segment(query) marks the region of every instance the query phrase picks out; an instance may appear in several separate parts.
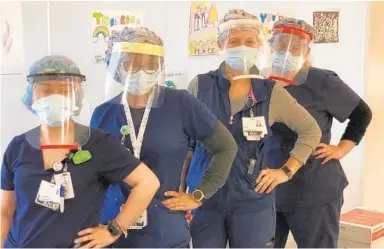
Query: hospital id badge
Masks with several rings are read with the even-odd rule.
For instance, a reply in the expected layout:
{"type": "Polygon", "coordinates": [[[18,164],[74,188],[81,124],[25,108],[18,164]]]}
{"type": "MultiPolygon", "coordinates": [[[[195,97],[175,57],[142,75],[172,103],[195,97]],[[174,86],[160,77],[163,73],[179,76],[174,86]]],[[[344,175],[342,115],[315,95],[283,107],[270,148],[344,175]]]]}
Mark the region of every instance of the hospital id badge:
{"type": "Polygon", "coordinates": [[[142,229],[147,226],[148,222],[147,214],[147,210],[145,210],[145,211],[140,217],[137,221],[135,221],[129,229],[130,230],[135,230],[142,229]]]}
{"type": "Polygon", "coordinates": [[[243,135],[250,141],[255,141],[259,140],[265,136],[268,132],[267,131],[265,119],[262,115],[258,117],[243,117],[242,119],[243,131],[243,135]]]}
{"type": "Polygon", "coordinates": [[[60,186],[63,185],[64,187],[64,195],[65,199],[71,199],[75,197],[70,172],[65,172],[63,173],[54,175],[56,185],[60,186]]]}
{"type": "Polygon", "coordinates": [[[55,211],[59,210],[60,204],[60,185],[58,185],[45,181],[41,181],[41,182],[35,201],[36,204],[46,207],[55,211]]]}

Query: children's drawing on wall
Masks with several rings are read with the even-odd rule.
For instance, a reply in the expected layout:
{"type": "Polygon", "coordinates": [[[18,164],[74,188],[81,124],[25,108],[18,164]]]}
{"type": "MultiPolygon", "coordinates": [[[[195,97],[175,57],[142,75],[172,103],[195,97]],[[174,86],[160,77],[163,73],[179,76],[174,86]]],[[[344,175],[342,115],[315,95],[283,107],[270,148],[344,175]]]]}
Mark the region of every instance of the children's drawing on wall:
{"type": "Polygon", "coordinates": [[[1,45],[1,65],[0,74],[19,74],[23,73],[24,69],[24,59],[23,36],[22,13],[22,7],[20,2],[6,2],[1,5],[0,11],[1,27],[0,25],[1,45]]]}
{"type": "Polygon", "coordinates": [[[104,63],[105,59],[104,51],[106,50],[106,43],[109,37],[122,28],[126,26],[142,26],[144,21],[144,17],[141,13],[133,12],[111,11],[92,11],[92,34],[93,44],[95,47],[95,51],[97,51],[94,58],[95,63],[104,63]]]}
{"type": "Polygon", "coordinates": [[[171,70],[166,72],[165,80],[165,86],[169,88],[182,89],[186,89],[188,86],[188,80],[186,72],[183,70],[171,70]]]}
{"type": "Polygon", "coordinates": [[[217,11],[216,4],[211,2],[192,2],[191,5],[190,17],[189,32],[189,54],[193,56],[200,55],[213,55],[218,53],[219,49],[217,43],[217,38],[218,32],[217,28],[218,24],[218,15],[217,11]]]}
{"type": "Polygon", "coordinates": [[[263,23],[264,36],[267,41],[271,36],[273,26],[275,22],[283,18],[284,17],[282,14],[276,13],[260,13],[259,17],[261,22],[263,23]]]}
{"type": "Polygon", "coordinates": [[[325,12],[313,12],[313,23],[314,39],[314,43],[338,43],[339,41],[339,12],[337,11],[327,11],[325,12]]]}

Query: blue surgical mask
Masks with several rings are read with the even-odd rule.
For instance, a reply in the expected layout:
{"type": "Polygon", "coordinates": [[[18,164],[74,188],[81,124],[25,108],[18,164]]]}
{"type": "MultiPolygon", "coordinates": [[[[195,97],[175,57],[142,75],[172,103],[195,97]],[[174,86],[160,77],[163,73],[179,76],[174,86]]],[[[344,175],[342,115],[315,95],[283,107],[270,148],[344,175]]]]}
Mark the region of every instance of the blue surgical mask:
{"type": "Polygon", "coordinates": [[[54,94],[46,97],[41,98],[37,100],[33,103],[32,108],[37,114],[40,118],[44,122],[51,127],[59,127],[63,125],[65,121],[71,118],[78,107],[74,106],[71,106],[72,101],[62,95],[58,94],[54,94]]]}
{"type": "Polygon", "coordinates": [[[157,72],[153,74],[148,74],[141,70],[136,73],[134,73],[128,76],[126,80],[126,84],[128,84],[128,91],[130,94],[137,95],[142,95],[146,94],[152,90],[154,86],[159,83],[158,82],[159,72],[157,72]]]}
{"type": "Polygon", "coordinates": [[[243,46],[245,45],[233,48],[227,48],[224,52],[225,58],[225,62],[233,69],[239,71],[249,70],[252,66],[255,66],[255,64],[258,58],[259,50],[256,48],[250,48],[246,46],[243,46]]]}
{"type": "Polygon", "coordinates": [[[288,51],[289,52],[273,52],[272,55],[272,65],[283,73],[286,73],[298,70],[302,67],[303,61],[302,56],[296,56],[292,55],[292,53],[288,51]]]}

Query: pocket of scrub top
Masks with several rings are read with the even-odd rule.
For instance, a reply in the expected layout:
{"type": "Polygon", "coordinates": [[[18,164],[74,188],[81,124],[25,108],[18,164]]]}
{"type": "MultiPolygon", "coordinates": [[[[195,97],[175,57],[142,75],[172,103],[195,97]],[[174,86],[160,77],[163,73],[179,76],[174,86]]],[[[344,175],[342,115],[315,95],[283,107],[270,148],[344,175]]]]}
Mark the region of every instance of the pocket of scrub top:
{"type": "Polygon", "coordinates": [[[259,160],[255,160],[255,163],[253,167],[252,167],[250,163],[247,164],[245,180],[246,181],[248,186],[250,189],[254,189],[256,186],[256,179],[258,175],[260,172],[260,162],[259,160]]]}

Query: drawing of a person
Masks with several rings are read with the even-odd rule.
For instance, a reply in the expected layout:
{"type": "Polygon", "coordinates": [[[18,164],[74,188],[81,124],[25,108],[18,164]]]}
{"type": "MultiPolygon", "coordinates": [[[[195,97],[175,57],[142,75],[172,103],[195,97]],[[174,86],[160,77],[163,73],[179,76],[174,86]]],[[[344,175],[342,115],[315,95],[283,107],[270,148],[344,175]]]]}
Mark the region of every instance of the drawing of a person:
{"type": "Polygon", "coordinates": [[[206,22],[207,20],[206,21],[207,12],[206,14],[207,10],[207,8],[205,5],[205,7],[200,9],[201,11],[201,27],[204,28],[206,27],[206,22]]]}
{"type": "Polygon", "coordinates": [[[218,26],[217,25],[218,21],[218,17],[216,5],[214,4],[212,4],[209,11],[208,18],[208,23],[212,25],[212,27],[218,26]]]}
{"type": "Polygon", "coordinates": [[[194,25],[195,23],[194,27],[194,30],[197,31],[200,29],[200,18],[201,20],[200,12],[200,8],[198,5],[196,8],[196,11],[194,15],[194,21],[195,19],[194,25]]]}

